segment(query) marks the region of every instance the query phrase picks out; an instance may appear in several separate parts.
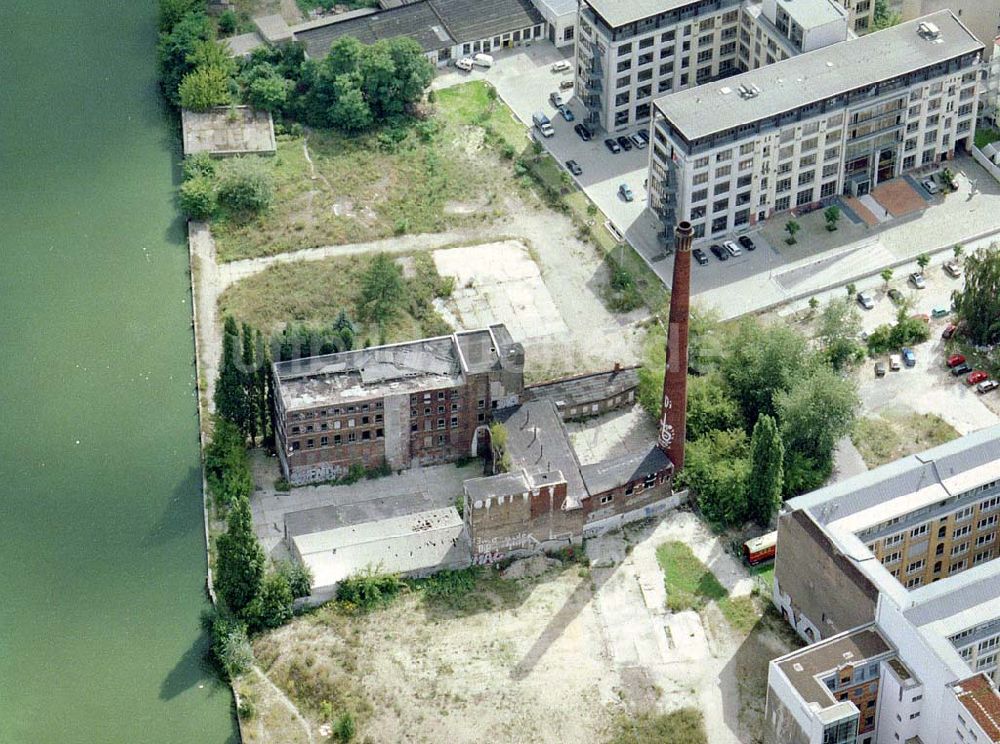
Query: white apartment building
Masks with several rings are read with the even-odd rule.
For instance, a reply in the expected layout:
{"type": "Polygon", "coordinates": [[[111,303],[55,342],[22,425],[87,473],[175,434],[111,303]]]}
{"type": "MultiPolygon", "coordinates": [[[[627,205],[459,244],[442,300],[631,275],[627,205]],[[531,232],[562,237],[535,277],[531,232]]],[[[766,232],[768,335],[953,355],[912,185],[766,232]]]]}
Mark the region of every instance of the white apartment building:
{"type": "Polygon", "coordinates": [[[898,0],[898,5],[902,20],[906,21],[944,9],[950,9],[986,47],[984,55],[987,59],[991,58],[993,51],[992,40],[1000,34],[1000,0],[898,0]]]}
{"type": "Polygon", "coordinates": [[[872,25],[875,7],[875,0],[842,0],[842,3],[848,11],[850,27],[855,34],[860,35],[868,32],[872,25]]]}
{"type": "Polygon", "coordinates": [[[658,96],[696,86],[848,38],[851,16],[837,0],[581,0],[577,32],[577,92],[586,108],[588,125],[609,131],[618,131],[650,120],[652,100],[658,96]]]}
{"type": "Polygon", "coordinates": [[[948,159],[973,145],[983,45],[947,10],[876,33],[838,43],[720,81],[661,97],[654,102],[653,143],[650,153],[650,206],[665,224],[661,236],[669,249],[675,222],[688,219],[694,227],[696,239],[722,236],[793,208],[811,208],[838,194],[864,195],[877,184],[911,170],[948,159]]]}
{"type": "Polygon", "coordinates": [[[1000,508],[1000,426],[995,426],[789,501],[779,519],[773,602],[810,646],[770,662],[765,740],[774,744],[968,744],[1000,741],[1000,696],[996,689],[1000,643],[1000,573],[996,516],[1000,508]]]}

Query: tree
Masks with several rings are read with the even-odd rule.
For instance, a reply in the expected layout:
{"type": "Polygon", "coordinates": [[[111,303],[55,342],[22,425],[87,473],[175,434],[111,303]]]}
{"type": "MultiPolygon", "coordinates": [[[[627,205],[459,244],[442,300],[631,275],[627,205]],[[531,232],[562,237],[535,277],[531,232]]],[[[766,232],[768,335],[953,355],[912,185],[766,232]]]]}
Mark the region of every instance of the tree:
{"type": "Polygon", "coordinates": [[[246,441],[244,433],[233,423],[217,416],[215,421],[211,440],[206,449],[205,458],[205,471],[209,489],[219,505],[228,506],[240,497],[249,498],[253,489],[253,481],[246,449],[246,441]]]}
{"type": "Polygon", "coordinates": [[[274,75],[255,78],[250,84],[247,91],[247,101],[253,108],[274,113],[283,110],[287,102],[288,96],[288,83],[284,78],[274,75]]]}
{"type": "Polygon", "coordinates": [[[753,430],[750,446],[750,461],[747,488],[748,516],[763,527],[768,526],[781,503],[783,476],[784,447],[774,419],[766,414],[759,417],[753,430]]]}
{"type": "Polygon", "coordinates": [[[158,44],[158,63],[160,74],[160,82],[164,95],[172,105],[179,105],[179,87],[183,78],[197,67],[193,57],[200,43],[212,40],[214,36],[214,28],[210,20],[204,15],[197,12],[186,15],[177,22],[169,32],[161,34],[158,44]]]}
{"type": "Polygon", "coordinates": [[[796,234],[801,228],[800,224],[793,219],[788,221],[786,224],[785,229],[789,236],[786,240],[787,244],[791,245],[796,243],[796,234]]]}
{"type": "Polygon", "coordinates": [[[259,329],[255,333],[255,352],[258,364],[255,375],[255,387],[254,396],[259,428],[263,440],[266,444],[271,436],[270,427],[271,418],[269,413],[268,390],[268,385],[270,378],[270,367],[272,362],[269,350],[264,341],[263,335],[259,329]]]}
{"type": "Polygon", "coordinates": [[[308,567],[296,561],[283,561],[277,565],[277,572],[284,576],[290,588],[292,595],[296,598],[307,597],[311,592],[312,575],[308,567]]]}
{"type": "Polygon", "coordinates": [[[729,527],[741,525],[747,519],[747,483],[749,472],[746,434],[741,430],[713,431],[706,436],[688,445],[684,468],[678,476],[682,483],[691,488],[697,498],[698,507],[707,520],[722,527],[729,527]]]}
{"type": "Polygon", "coordinates": [[[775,406],[780,424],[781,437],[787,453],[796,452],[824,467],[832,463],[833,451],[837,441],[849,432],[859,404],[858,395],[852,382],[843,378],[833,370],[824,366],[817,366],[807,375],[796,379],[787,391],[778,392],[775,397],[775,406]]]}
{"type": "Polygon", "coordinates": [[[214,214],[217,205],[215,187],[213,180],[205,176],[197,176],[183,181],[179,191],[179,205],[181,209],[190,219],[203,220],[210,218],[214,214]]]}
{"type": "Polygon", "coordinates": [[[846,292],[849,300],[853,300],[856,294],[857,290],[857,286],[853,283],[846,284],[846,292]]]}
{"type": "Polygon", "coordinates": [[[884,283],[886,288],[887,288],[893,276],[893,271],[891,268],[887,268],[880,272],[880,276],[884,283]]]}
{"type": "Polygon", "coordinates": [[[255,443],[258,432],[259,416],[259,407],[257,403],[257,374],[259,361],[256,355],[256,345],[252,330],[247,323],[243,323],[242,330],[242,368],[244,396],[246,401],[245,434],[250,440],[251,444],[255,443]]]}
{"type": "Polygon", "coordinates": [[[877,31],[885,29],[898,24],[901,19],[901,14],[892,12],[889,7],[887,0],[875,0],[874,6],[873,21],[871,27],[871,31],[877,31]]]}
{"type": "Polygon", "coordinates": [[[237,16],[232,10],[225,10],[219,15],[217,23],[219,32],[225,36],[229,36],[235,34],[239,22],[237,16]]]}
{"type": "MultiPolygon", "coordinates": [[[[742,429],[744,424],[738,404],[727,391],[726,386],[721,374],[716,372],[705,376],[689,376],[688,383],[686,436],[689,441],[697,440],[715,430],[742,429]]],[[[656,399],[658,404],[662,393],[657,388],[656,399]]],[[[662,386],[662,373],[659,381],[662,386]]]]}
{"type": "Polygon", "coordinates": [[[269,574],[263,581],[258,593],[245,608],[244,613],[252,629],[258,630],[275,628],[280,626],[292,618],[294,597],[286,576],[280,573],[269,574]]]}
{"type": "Polygon", "coordinates": [[[159,0],[158,7],[158,30],[162,33],[170,33],[178,23],[188,15],[203,14],[204,8],[204,0],[159,0]]]}
{"type": "Polygon", "coordinates": [[[964,246],[961,244],[956,244],[953,248],[953,254],[956,259],[960,258],[964,252],[964,246]]]}
{"type": "Polygon", "coordinates": [[[249,501],[245,498],[239,498],[232,504],[227,521],[227,531],[216,538],[217,554],[215,576],[215,585],[227,605],[233,612],[240,613],[253,601],[260,591],[265,567],[266,558],[253,530],[249,501]]]}
{"type": "Polygon", "coordinates": [[[835,205],[831,205],[824,210],[824,217],[826,221],[826,229],[831,232],[837,230],[837,224],[841,216],[841,210],[835,205]]]}
{"type": "Polygon", "coordinates": [[[916,261],[921,271],[925,270],[931,260],[929,255],[925,252],[918,255],[916,261]]]}
{"type": "Polygon", "coordinates": [[[179,86],[178,98],[181,108],[193,111],[205,111],[217,106],[223,106],[232,102],[230,87],[231,81],[222,69],[214,66],[197,67],[183,76],[179,86]]]}
{"type": "Polygon", "coordinates": [[[816,366],[814,357],[809,351],[806,338],[795,330],[781,325],[765,326],[753,319],[744,319],[727,341],[727,351],[720,365],[730,393],[740,406],[746,426],[752,427],[761,413],[775,416],[775,399],[779,392],[790,389],[795,380],[805,376],[816,366]]]}
{"type": "Polygon", "coordinates": [[[232,423],[243,432],[247,431],[247,417],[249,413],[244,385],[244,376],[241,366],[242,354],[239,333],[235,320],[231,316],[227,316],[224,326],[222,358],[219,375],[214,394],[214,400],[217,414],[232,423]]]}
{"type": "Polygon", "coordinates": [[[826,305],[820,315],[818,326],[818,341],[827,359],[834,368],[840,370],[852,360],[856,358],[861,348],[857,340],[862,328],[861,318],[851,298],[840,300],[833,300],[826,305]]]}
{"type": "Polygon", "coordinates": [[[1000,342],[1000,247],[995,243],[988,248],[980,249],[966,258],[964,263],[965,283],[964,289],[953,292],[952,301],[956,314],[961,321],[962,333],[973,343],[979,345],[988,345],[1000,342]]]}
{"type": "Polygon", "coordinates": [[[263,212],[268,208],[273,200],[274,192],[273,177],[271,171],[260,158],[251,156],[229,159],[220,169],[221,173],[218,188],[218,200],[220,205],[232,213],[243,215],[263,212]]]}
{"type": "Polygon", "coordinates": [[[401,270],[387,253],[377,253],[362,276],[360,297],[358,303],[359,311],[363,319],[373,322],[382,327],[396,317],[405,301],[404,295],[405,287],[401,270]]]}
{"type": "Polygon", "coordinates": [[[349,133],[354,133],[362,131],[371,127],[374,117],[371,109],[362,92],[356,85],[352,78],[346,75],[338,77],[334,85],[336,99],[329,109],[329,122],[335,127],[349,133]]]}

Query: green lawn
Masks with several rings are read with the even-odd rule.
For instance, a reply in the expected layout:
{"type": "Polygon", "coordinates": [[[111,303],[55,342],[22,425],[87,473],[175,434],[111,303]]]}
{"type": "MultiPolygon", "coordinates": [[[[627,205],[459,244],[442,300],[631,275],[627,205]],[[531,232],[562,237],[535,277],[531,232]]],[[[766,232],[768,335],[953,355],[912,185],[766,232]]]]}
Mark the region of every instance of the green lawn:
{"type": "Polygon", "coordinates": [[[677,540],[661,544],[656,551],[658,561],[664,572],[668,608],[674,612],[690,609],[700,610],[708,603],[714,601],[728,622],[737,630],[748,634],[759,620],[761,613],[758,602],[751,596],[730,597],[726,590],[711,572],[693,553],[687,545],[677,540]]]}
{"type": "Polygon", "coordinates": [[[981,149],[989,144],[1000,140],[1000,131],[988,128],[977,128],[974,137],[974,143],[976,147],[981,149]]]}
{"type": "Polygon", "coordinates": [[[620,715],[614,722],[611,736],[606,740],[606,744],[707,744],[707,739],[702,712],[694,708],[684,708],[665,714],[640,713],[636,715],[620,715]]]}

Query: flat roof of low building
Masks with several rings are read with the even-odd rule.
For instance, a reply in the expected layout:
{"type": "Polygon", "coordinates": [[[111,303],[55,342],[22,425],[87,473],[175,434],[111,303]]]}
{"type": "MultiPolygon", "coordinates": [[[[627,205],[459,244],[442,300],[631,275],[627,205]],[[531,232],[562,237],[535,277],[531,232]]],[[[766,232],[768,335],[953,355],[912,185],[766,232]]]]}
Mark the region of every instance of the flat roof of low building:
{"type": "Polygon", "coordinates": [[[250,32],[225,38],[221,40],[229,50],[231,56],[238,57],[248,56],[256,49],[264,46],[264,42],[257,32],[250,32]]]}
{"type": "Polygon", "coordinates": [[[225,106],[202,112],[182,110],[182,135],[184,155],[204,152],[214,156],[228,156],[258,154],[273,154],[276,150],[276,142],[271,114],[244,106],[231,107],[225,106]]]}
{"type": "Polygon", "coordinates": [[[490,2],[477,2],[469,0],[427,0],[432,6],[455,40],[460,43],[471,42],[497,36],[512,31],[525,29],[543,23],[544,19],[529,0],[490,0],[490,2]]]}
{"type": "Polygon", "coordinates": [[[545,6],[555,16],[572,15],[576,15],[578,8],[578,0],[537,0],[537,4],[545,6]]]}
{"type": "MultiPolygon", "coordinates": [[[[731,77],[686,89],[657,99],[655,104],[672,126],[690,141],[773,117],[880,82],[885,81],[968,54],[982,51],[983,45],[948,9],[873,33],[834,44],[731,77]],[[924,23],[933,23],[940,31],[933,39],[917,32],[924,23]],[[740,88],[758,91],[751,97],[743,97],[740,88]]],[[[615,4],[615,0],[602,0],[615,4]]]]}
{"type": "Polygon", "coordinates": [[[270,44],[292,40],[292,31],[280,13],[264,16],[256,17],[252,20],[263,38],[270,44]]]}
{"type": "Polygon", "coordinates": [[[876,627],[872,624],[834,636],[806,647],[775,660],[776,664],[800,696],[806,703],[819,705],[821,709],[840,703],[829,688],[822,682],[822,678],[847,665],[855,666],[881,658],[894,651],[876,627]]]}
{"type": "Polygon", "coordinates": [[[848,14],[845,8],[832,0],[777,0],[777,7],[787,12],[792,19],[806,30],[846,19],[848,14]]]}
{"type": "Polygon", "coordinates": [[[638,386],[638,367],[628,367],[605,372],[585,374],[551,381],[530,386],[525,391],[526,397],[533,399],[544,397],[550,398],[555,402],[558,409],[562,411],[566,408],[604,400],[611,397],[622,394],[638,386]]]}
{"type": "Polygon", "coordinates": [[[978,674],[951,686],[958,700],[976,721],[992,742],[1000,742],[1000,696],[988,677],[984,674],[978,674]]]}
{"type": "Polygon", "coordinates": [[[301,535],[291,538],[295,553],[312,572],[314,591],[330,587],[343,579],[368,569],[376,570],[382,573],[411,574],[438,567],[450,568],[468,564],[471,558],[463,521],[454,507],[450,507],[301,535]]]}

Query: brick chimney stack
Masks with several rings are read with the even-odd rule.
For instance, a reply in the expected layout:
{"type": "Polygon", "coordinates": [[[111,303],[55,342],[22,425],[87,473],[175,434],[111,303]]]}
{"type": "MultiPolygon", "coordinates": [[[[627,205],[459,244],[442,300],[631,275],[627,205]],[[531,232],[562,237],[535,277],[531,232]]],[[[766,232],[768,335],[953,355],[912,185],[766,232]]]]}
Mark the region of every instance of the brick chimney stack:
{"type": "Polygon", "coordinates": [[[681,221],[675,229],[676,247],[666,344],[666,363],[658,445],[668,456],[677,472],[683,468],[685,452],[688,351],[688,337],[690,297],[691,249],[693,229],[689,222],[681,221]]]}

